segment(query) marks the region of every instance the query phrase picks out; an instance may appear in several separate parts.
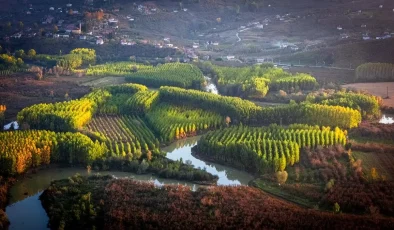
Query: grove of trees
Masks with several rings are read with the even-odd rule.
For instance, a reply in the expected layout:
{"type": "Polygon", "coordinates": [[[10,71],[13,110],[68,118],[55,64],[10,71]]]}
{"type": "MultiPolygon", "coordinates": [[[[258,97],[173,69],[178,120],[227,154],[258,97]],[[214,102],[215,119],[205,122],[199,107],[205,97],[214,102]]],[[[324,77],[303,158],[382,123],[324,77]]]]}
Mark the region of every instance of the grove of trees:
{"type": "Polygon", "coordinates": [[[388,63],[366,63],[357,67],[355,71],[355,81],[358,82],[375,82],[394,81],[394,64],[388,63]]]}
{"type": "Polygon", "coordinates": [[[195,150],[198,154],[212,158],[219,162],[225,163],[246,169],[253,172],[278,171],[284,171],[287,166],[299,162],[300,158],[300,148],[306,147],[315,148],[319,146],[345,145],[347,133],[339,128],[332,130],[328,127],[324,127],[320,128],[315,126],[301,125],[290,125],[287,129],[276,125],[272,125],[268,127],[256,128],[244,126],[232,127],[221,130],[212,131],[203,136],[198,143],[195,150]]]}
{"type": "Polygon", "coordinates": [[[56,133],[51,131],[39,130],[30,130],[28,131],[22,131],[0,132],[0,160],[1,164],[0,171],[0,175],[11,175],[20,174],[31,168],[37,167],[41,165],[46,165],[53,163],[82,164],[89,165],[95,160],[104,156],[107,151],[106,145],[98,142],[94,142],[86,136],[79,133],[56,133]]]}

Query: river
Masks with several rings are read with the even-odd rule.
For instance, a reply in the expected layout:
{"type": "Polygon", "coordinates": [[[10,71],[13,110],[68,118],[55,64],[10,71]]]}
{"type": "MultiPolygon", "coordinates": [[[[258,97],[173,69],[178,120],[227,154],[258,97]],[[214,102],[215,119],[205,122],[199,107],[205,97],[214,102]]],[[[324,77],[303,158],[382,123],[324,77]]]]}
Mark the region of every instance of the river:
{"type": "MultiPolygon", "coordinates": [[[[72,176],[78,173],[81,175],[89,175],[87,170],[79,168],[51,168],[38,171],[36,174],[31,174],[15,183],[10,190],[10,205],[5,209],[11,224],[9,229],[18,230],[35,229],[39,230],[43,229],[47,229],[48,217],[40,202],[39,197],[43,190],[47,188],[52,180],[64,179],[72,176]]],[[[203,161],[196,158],[191,155],[191,148],[195,146],[200,137],[199,136],[177,141],[162,150],[168,153],[167,154],[168,159],[178,160],[182,157],[183,162],[191,163],[196,168],[201,168],[219,177],[218,185],[245,185],[254,178],[245,172],[228,167],[203,161]]],[[[137,180],[152,181],[157,185],[168,184],[182,184],[190,186],[194,190],[199,186],[197,185],[183,181],[164,179],[155,177],[149,174],[140,175],[124,172],[108,171],[99,173],[103,175],[113,175],[116,177],[132,177],[137,180]]],[[[89,174],[97,173],[93,171],[89,174]]]]}
{"type": "Polygon", "coordinates": [[[390,116],[390,114],[388,115],[383,114],[382,118],[379,121],[379,123],[384,124],[394,124],[394,115],[391,114],[390,116]]]}

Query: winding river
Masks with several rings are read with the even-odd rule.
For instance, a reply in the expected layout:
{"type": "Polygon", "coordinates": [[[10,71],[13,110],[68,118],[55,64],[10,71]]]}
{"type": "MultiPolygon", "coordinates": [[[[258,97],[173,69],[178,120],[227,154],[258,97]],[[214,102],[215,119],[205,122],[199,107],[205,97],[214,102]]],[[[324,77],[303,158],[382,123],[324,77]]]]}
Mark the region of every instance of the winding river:
{"type": "MultiPolygon", "coordinates": [[[[10,190],[10,204],[6,207],[6,212],[11,223],[10,229],[18,230],[35,229],[39,230],[43,229],[47,229],[48,217],[40,202],[39,197],[43,190],[47,188],[52,180],[64,179],[72,176],[78,173],[81,175],[89,175],[87,170],[79,168],[52,168],[42,170],[34,174],[29,175],[25,178],[20,180],[14,184],[10,190]]],[[[188,138],[175,142],[162,150],[167,152],[167,158],[174,160],[178,160],[182,157],[182,161],[191,164],[196,168],[200,168],[219,176],[218,185],[245,185],[254,178],[245,172],[228,167],[203,161],[196,158],[191,155],[191,148],[195,146],[200,136],[188,138]]],[[[139,175],[125,172],[109,171],[99,173],[105,175],[109,174],[118,177],[131,177],[138,180],[149,181],[153,181],[156,185],[169,184],[184,184],[190,186],[194,191],[199,185],[182,181],[165,179],[158,178],[149,174],[139,175]]],[[[90,172],[91,175],[96,172],[90,172]]]]}

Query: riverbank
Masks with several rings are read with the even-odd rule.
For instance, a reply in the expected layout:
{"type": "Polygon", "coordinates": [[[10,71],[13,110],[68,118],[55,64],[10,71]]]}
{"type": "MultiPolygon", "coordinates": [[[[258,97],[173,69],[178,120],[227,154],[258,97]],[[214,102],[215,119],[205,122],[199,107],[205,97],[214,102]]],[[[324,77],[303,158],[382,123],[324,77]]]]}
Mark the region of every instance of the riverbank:
{"type": "MultiPolygon", "coordinates": [[[[26,226],[35,226],[35,229],[44,229],[49,219],[44,211],[38,198],[43,190],[47,189],[51,181],[56,180],[65,179],[73,176],[77,173],[83,176],[93,175],[98,172],[102,175],[113,175],[118,178],[130,177],[140,181],[149,181],[159,186],[171,184],[183,184],[189,186],[193,191],[200,187],[204,187],[204,185],[177,180],[165,179],[158,177],[151,173],[141,174],[135,174],[127,172],[113,171],[96,171],[92,168],[90,172],[85,167],[60,167],[60,165],[51,165],[43,169],[34,171],[30,170],[28,174],[21,175],[16,182],[11,188],[9,192],[11,195],[6,211],[9,216],[12,228],[18,230],[26,229],[26,226]]],[[[195,136],[176,141],[161,150],[166,152],[166,157],[175,162],[181,162],[194,168],[209,173],[218,177],[217,184],[222,185],[247,185],[254,177],[245,172],[228,167],[204,162],[197,159],[191,156],[191,148],[194,147],[201,136],[195,136]]]]}

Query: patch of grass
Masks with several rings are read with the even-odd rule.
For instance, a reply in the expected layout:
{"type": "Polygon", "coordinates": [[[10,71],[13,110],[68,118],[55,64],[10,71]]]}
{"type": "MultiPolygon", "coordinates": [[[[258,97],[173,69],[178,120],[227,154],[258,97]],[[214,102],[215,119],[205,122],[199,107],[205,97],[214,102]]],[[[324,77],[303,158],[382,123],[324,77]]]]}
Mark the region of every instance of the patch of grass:
{"type": "Polygon", "coordinates": [[[377,171],[379,175],[381,175],[385,176],[387,180],[393,180],[394,178],[394,153],[373,153],[367,152],[369,153],[359,151],[355,151],[351,153],[355,159],[360,159],[362,162],[363,171],[364,175],[368,178],[370,176],[371,168],[376,168],[377,171]]]}
{"type": "Polygon", "coordinates": [[[307,208],[311,208],[315,209],[318,208],[318,202],[314,201],[311,200],[305,197],[297,196],[286,191],[277,183],[266,180],[260,178],[252,181],[251,183],[253,186],[258,188],[269,194],[297,204],[303,206],[307,208]]]}

